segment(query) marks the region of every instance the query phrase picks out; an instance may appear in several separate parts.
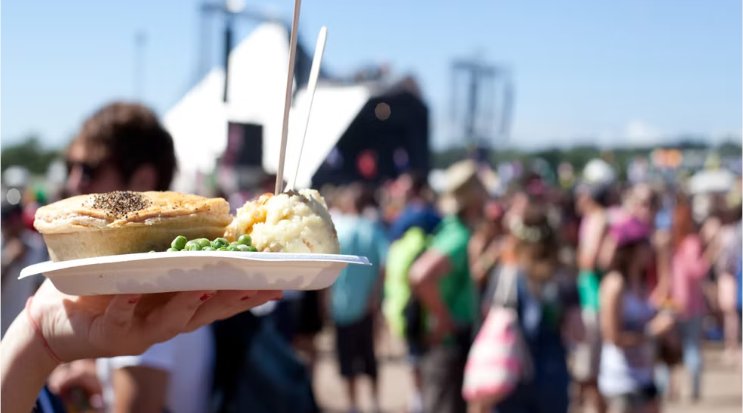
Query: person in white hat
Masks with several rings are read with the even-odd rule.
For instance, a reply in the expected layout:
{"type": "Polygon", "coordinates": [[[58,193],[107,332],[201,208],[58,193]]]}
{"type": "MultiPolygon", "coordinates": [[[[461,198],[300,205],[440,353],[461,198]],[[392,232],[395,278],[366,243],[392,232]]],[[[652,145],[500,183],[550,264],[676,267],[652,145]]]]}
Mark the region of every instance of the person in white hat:
{"type": "Polygon", "coordinates": [[[470,275],[467,248],[473,230],[484,217],[484,207],[488,197],[486,190],[478,178],[476,163],[469,161],[462,161],[451,166],[446,173],[446,189],[441,201],[441,209],[446,215],[431,242],[430,246],[413,265],[409,274],[414,294],[420,301],[426,315],[427,337],[428,346],[421,360],[423,410],[428,413],[461,412],[466,411],[466,404],[461,395],[465,363],[472,335],[472,329],[477,317],[477,296],[475,287],[470,275]]]}
{"type": "Polygon", "coordinates": [[[609,225],[608,212],[612,179],[599,162],[592,172],[587,167],[584,173],[584,181],[576,189],[576,209],[582,217],[579,232],[577,262],[579,270],[578,281],[582,311],[583,322],[585,329],[585,339],[575,349],[572,375],[578,384],[578,396],[582,403],[592,404],[595,411],[602,413],[608,411],[605,402],[599,391],[597,383],[601,349],[601,339],[598,320],[598,301],[600,280],[602,275],[601,252],[609,225]]]}

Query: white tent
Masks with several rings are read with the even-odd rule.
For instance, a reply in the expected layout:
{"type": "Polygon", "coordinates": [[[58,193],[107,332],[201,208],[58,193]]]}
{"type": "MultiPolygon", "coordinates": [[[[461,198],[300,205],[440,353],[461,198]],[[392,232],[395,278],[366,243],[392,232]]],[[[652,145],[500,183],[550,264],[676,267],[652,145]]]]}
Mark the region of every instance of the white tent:
{"type": "MultiPolygon", "coordinates": [[[[177,190],[194,191],[194,177],[199,173],[211,173],[216,165],[216,160],[227,147],[227,121],[260,124],[263,128],[263,168],[269,173],[276,173],[277,169],[289,48],[289,33],[286,27],[277,23],[266,23],[259,26],[230,53],[229,64],[228,104],[223,103],[225,73],[221,68],[214,69],[164,115],[164,124],[173,136],[180,170],[174,186],[177,190]]],[[[312,175],[373,93],[373,87],[369,85],[334,85],[320,82],[317,89],[297,184],[299,188],[309,186],[312,175]]],[[[290,114],[289,137],[285,175],[289,180],[293,176],[305,117],[307,100],[304,89],[297,92],[290,114]]],[[[307,79],[296,79],[295,83],[304,83],[307,79]]]]}
{"type": "Polygon", "coordinates": [[[688,189],[691,194],[720,193],[730,192],[733,188],[735,177],[732,172],[722,169],[716,170],[702,170],[691,177],[688,183],[688,189]]]}

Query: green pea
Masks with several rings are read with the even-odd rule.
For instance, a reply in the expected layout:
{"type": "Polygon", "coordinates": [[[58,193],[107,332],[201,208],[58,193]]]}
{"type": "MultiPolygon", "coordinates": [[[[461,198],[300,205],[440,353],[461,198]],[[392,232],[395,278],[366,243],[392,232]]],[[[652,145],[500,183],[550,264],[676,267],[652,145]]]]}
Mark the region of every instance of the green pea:
{"type": "Polygon", "coordinates": [[[235,248],[239,245],[241,245],[237,242],[231,242],[229,245],[229,247],[235,248]]]}
{"type": "Polygon", "coordinates": [[[185,250],[190,251],[199,251],[202,249],[201,245],[197,242],[193,241],[189,241],[186,245],[186,246],[185,250]]]}
{"type": "Polygon", "coordinates": [[[258,251],[257,248],[251,245],[249,246],[248,247],[250,252],[256,252],[258,251]]]}
{"type": "Polygon", "coordinates": [[[151,250],[151,251],[148,252],[150,253],[155,253],[156,251],[155,250],[151,250]]]}
{"type": "Polygon", "coordinates": [[[215,249],[210,246],[206,246],[201,249],[201,251],[215,251],[215,249]]]}
{"type": "Polygon", "coordinates": [[[236,252],[237,251],[242,252],[247,252],[251,251],[250,248],[250,247],[251,246],[240,244],[235,247],[236,252]]]}
{"type": "Polygon", "coordinates": [[[226,247],[222,247],[218,248],[218,251],[228,251],[228,248],[226,247]]]}
{"type": "Polygon", "coordinates": [[[169,248],[168,247],[167,252],[179,252],[179,250],[174,248],[169,248]]]}
{"type": "Polygon", "coordinates": [[[205,238],[200,238],[195,240],[193,240],[197,243],[202,247],[202,250],[205,247],[210,247],[211,245],[211,241],[205,238]]]}
{"type": "Polygon", "coordinates": [[[237,243],[248,246],[251,245],[252,245],[252,240],[250,236],[248,235],[242,235],[238,238],[237,243]]]}
{"type": "Polygon", "coordinates": [[[185,236],[179,235],[181,236],[177,236],[173,241],[172,240],[171,247],[176,250],[181,250],[185,248],[187,244],[188,241],[185,236]]]}
{"type": "Polygon", "coordinates": [[[236,251],[235,247],[231,246],[226,247],[227,249],[227,251],[236,251]]]}
{"type": "Polygon", "coordinates": [[[228,247],[229,243],[225,238],[216,238],[215,240],[211,242],[211,246],[214,248],[228,247]]]}

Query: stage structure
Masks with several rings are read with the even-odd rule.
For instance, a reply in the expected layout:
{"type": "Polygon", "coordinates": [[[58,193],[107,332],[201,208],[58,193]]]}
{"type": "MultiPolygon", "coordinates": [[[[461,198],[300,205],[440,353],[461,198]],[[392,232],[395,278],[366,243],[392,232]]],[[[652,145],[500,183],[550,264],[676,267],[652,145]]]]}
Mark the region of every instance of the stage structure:
{"type": "Polygon", "coordinates": [[[378,183],[390,178],[396,178],[400,173],[410,170],[419,171],[424,174],[429,173],[428,108],[422,100],[416,82],[411,78],[407,78],[388,88],[377,88],[377,92],[365,103],[312,178],[312,187],[320,187],[325,184],[339,185],[357,181],[362,181],[378,183]]]}
{"type": "Polygon", "coordinates": [[[487,63],[477,58],[456,59],[452,64],[452,84],[450,110],[455,142],[464,142],[473,157],[484,162],[488,150],[506,147],[509,141],[515,91],[510,71],[506,67],[487,63]]]}
{"type": "MultiPolygon", "coordinates": [[[[221,67],[213,68],[164,115],[164,124],[173,136],[179,167],[174,188],[183,191],[200,191],[199,182],[217,170],[219,186],[228,193],[254,186],[277,171],[289,42],[289,26],[277,21],[263,22],[232,49],[227,60],[227,72],[221,67]]],[[[394,177],[408,168],[421,169],[423,173],[428,172],[428,111],[415,82],[411,77],[396,82],[383,70],[345,78],[332,77],[322,72],[314,98],[313,110],[297,180],[298,188],[363,179],[376,183],[386,177],[394,177]]],[[[290,113],[289,136],[285,176],[293,176],[308,102],[306,89],[312,59],[299,42],[295,72],[294,97],[290,113]]]]}

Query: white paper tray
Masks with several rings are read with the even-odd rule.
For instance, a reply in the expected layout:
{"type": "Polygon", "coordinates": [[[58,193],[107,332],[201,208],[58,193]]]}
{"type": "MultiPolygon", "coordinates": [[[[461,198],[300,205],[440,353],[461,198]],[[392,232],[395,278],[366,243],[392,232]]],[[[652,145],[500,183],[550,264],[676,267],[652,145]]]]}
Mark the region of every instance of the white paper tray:
{"type": "Polygon", "coordinates": [[[151,293],[203,290],[313,290],[326,288],[334,282],[341,271],[349,264],[370,265],[366,257],[337,255],[246,252],[217,252],[183,251],[173,252],[130,254],[91,258],[59,262],[48,261],[24,268],[19,278],[42,274],[49,278],[58,290],[69,295],[85,295],[151,293]]]}

